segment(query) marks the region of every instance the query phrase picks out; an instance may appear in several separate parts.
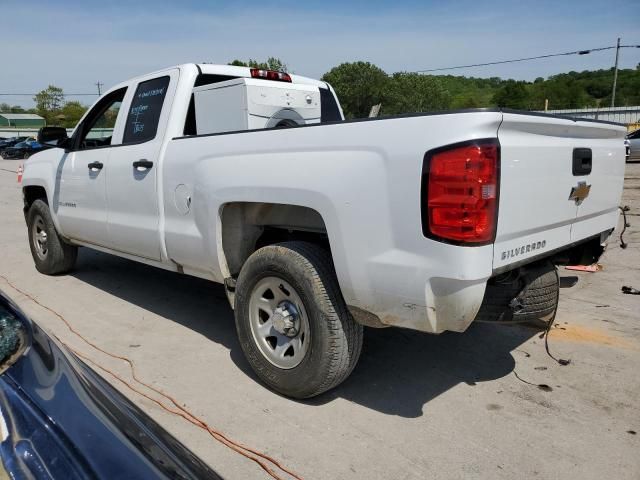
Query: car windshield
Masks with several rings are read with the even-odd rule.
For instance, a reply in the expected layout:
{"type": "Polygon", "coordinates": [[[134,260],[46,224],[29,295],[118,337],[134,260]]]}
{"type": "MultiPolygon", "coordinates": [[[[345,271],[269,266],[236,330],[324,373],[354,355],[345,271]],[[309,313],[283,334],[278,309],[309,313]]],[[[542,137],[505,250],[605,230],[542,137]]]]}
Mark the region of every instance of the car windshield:
{"type": "Polygon", "coordinates": [[[24,337],[24,327],[21,321],[0,303],[0,372],[5,368],[9,366],[9,362],[14,355],[19,350],[22,345],[24,337]]]}

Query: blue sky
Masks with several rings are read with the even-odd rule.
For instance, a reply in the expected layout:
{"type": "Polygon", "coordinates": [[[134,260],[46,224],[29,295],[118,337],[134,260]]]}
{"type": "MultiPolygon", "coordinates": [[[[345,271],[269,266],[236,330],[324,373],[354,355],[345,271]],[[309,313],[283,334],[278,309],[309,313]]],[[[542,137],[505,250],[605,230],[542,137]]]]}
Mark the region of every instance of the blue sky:
{"type": "MultiPolygon", "coordinates": [[[[32,93],[54,84],[69,92],[93,92],[98,80],[109,86],[133,76],[167,66],[191,61],[225,63],[233,59],[281,57],[293,72],[317,78],[332,67],[342,62],[361,60],[373,62],[390,73],[506,59],[613,45],[619,35],[627,44],[640,44],[640,0],[600,1],[473,1],[359,0],[245,1],[227,2],[192,0],[173,2],[143,0],[85,1],[74,0],[30,1],[0,0],[2,39],[0,43],[0,93],[32,93]]],[[[449,73],[488,77],[494,76],[530,80],[572,70],[607,68],[613,64],[613,50],[584,56],[566,57],[515,64],[453,71],[449,73]]],[[[640,48],[621,51],[621,68],[634,68],[640,61],[640,48]]],[[[30,97],[1,97],[0,102],[32,106],[30,97]]]]}

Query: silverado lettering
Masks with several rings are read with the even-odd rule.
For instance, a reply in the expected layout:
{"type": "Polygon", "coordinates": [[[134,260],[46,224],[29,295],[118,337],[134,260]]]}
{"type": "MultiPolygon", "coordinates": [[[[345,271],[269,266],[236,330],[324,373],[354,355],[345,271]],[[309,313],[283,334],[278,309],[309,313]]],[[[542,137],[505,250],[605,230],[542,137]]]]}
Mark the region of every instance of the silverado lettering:
{"type": "Polygon", "coordinates": [[[542,249],[546,247],[546,239],[541,241],[533,242],[529,244],[523,245],[517,248],[508,250],[502,252],[501,256],[501,260],[505,260],[510,258],[528,253],[532,251],[538,250],[542,249]]]}

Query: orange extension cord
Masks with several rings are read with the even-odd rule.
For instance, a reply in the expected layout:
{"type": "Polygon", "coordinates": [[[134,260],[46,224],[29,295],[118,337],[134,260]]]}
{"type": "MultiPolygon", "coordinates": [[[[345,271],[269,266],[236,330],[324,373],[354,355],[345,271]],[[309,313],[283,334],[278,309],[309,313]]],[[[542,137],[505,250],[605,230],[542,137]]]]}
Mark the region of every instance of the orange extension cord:
{"type": "Polygon", "coordinates": [[[256,463],[267,473],[276,480],[286,480],[275,471],[269,465],[273,466],[297,480],[304,480],[299,475],[286,468],[274,458],[231,439],[218,430],[211,427],[202,419],[193,414],[172,397],[159,389],[139,379],[136,373],[135,365],[129,358],[108,352],[90,341],[83,336],[60,314],[51,308],[43,304],[31,295],[15,285],[4,275],[0,274],[1,278],[12,288],[61,320],[71,332],[92,348],[110,357],[126,362],[130,369],[133,380],[164,398],[177,408],[174,409],[144,392],[136,388],[118,375],[85,355],[72,348],[54,334],[55,338],[62,344],[76,355],[85,360],[104,372],[110,375],[134,392],[146,398],[173,415],[179,416],[196,426],[206,431],[216,440],[231,449],[256,463]]]}

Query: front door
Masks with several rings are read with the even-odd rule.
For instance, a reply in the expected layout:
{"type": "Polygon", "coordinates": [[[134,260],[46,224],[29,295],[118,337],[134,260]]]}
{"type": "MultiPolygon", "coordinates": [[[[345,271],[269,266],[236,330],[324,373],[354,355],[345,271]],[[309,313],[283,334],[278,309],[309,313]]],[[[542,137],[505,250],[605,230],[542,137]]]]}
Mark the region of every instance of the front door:
{"type": "Polygon", "coordinates": [[[53,203],[63,234],[69,238],[103,246],[107,245],[109,241],[107,219],[106,180],[111,147],[112,134],[126,90],[123,88],[105,95],[91,110],[76,130],[72,140],[73,146],[70,152],[65,153],[59,165],[56,177],[56,186],[53,203]]]}

